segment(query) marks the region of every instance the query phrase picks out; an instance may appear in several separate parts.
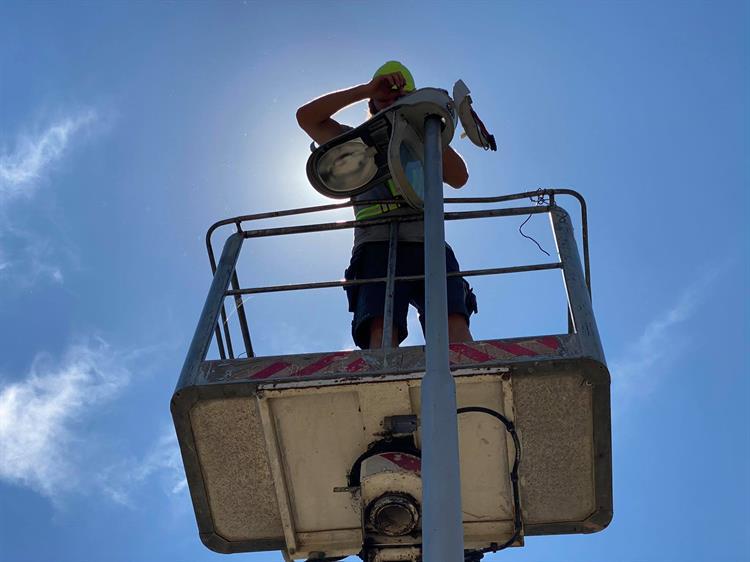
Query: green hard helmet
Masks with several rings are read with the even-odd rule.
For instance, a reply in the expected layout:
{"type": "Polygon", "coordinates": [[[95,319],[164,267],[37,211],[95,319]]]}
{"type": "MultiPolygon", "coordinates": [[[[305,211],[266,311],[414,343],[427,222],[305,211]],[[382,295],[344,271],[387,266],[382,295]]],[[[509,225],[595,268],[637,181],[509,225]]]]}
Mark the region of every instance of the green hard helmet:
{"type": "Polygon", "coordinates": [[[373,75],[373,78],[384,75],[393,73],[400,72],[405,79],[406,83],[403,89],[404,91],[409,92],[416,90],[414,79],[410,71],[399,61],[388,61],[378,68],[373,75]]]}

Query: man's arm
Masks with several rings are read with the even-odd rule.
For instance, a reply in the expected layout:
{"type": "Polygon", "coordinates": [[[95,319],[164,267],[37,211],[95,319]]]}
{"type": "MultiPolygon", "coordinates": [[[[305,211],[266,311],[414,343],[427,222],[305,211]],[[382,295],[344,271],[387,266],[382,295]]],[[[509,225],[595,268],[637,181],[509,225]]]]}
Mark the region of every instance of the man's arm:
{"type": "Polygon", "coordinates": [[[343,133],[345,129],[341,124],[332,119],[332,115],[344,108],[352,104],[370,97],[369,84],[364,84],[327,94],[309,102],[298,109],[296,115],[300,127],[318,144],[322,144],[343,133]]]}
{"type": "Polygon", "coordinates": [[[370,98],[381,103],[390,104],[402,95],[406,80],[399,72],[374,77],[370,82],[347,89],[327,94],[308,103],[299,108],[296,115],[299,124],[318,144],[322,144],[344,132],[344,127],[332,119],[332,115],[344,108],[356,102],[370,98]]]}
{"type": "MultiPolygon", "coordinates": [[[[343,133],[345,129],[341,124],[332,119],[332,115],[344,108],[359,101],[370,98],[376,99],[386,103],[392,103],[402,94],[401,89],[405,82],[403,76],[399,73],[394,73],[373,78],[371,82],[327,94],[309,102],[298,109],[296,115],[300,127],[318,144],[322,144],[343,133]],[[393,90],[394,86],[400,90],[393,90]]],[[[462,157],[449,146],[443,153],[443,172],[444,182],[455,188],[459,188],[466,184],[468,177],[468,172],[462,157]]]]}
{"type": "Polygon", "coordinates": [[[458,189],[465,185],[468,180],[468,171],[465,163],[460,155],[448,145],[443,154],[443,181],[452,187],[458,189]]]}

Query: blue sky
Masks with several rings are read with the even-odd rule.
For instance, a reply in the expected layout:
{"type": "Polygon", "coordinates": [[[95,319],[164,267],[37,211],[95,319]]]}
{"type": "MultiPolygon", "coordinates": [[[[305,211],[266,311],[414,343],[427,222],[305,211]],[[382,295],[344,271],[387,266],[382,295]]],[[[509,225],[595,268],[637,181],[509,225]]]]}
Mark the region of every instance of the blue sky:
{"type": "MultiPolygon", "coordinates": [[[[748,362],[748,205],[750,129],[749,11],[747,2],[710,2],[286,3],[67,3],[6,1],[0,4],[0,288],[3,352],[0,356],[0,561],[177,561],[220,560],[199,541],[167,406],[211,278],[202,239],[209,224],[227,216],[327,202],[306,183],[304,169],[309,141],[293,119],[296,107],[319,94],[367,81],[373,69],[392,57],[406,62],[420,86],[449,87],[460,77],[470,86],[479,113],[497,137],[500,152],[487,154],[456,138],[453,145],[465,156],[471,177],[461,195],[493,195],[551,186],[573,187],[589,202],[594,306],[613,379],[614,520],[608,530],[592,536],[530,537],[525,548],[487,557],[491,560],[555,561],[750,560],[750,440],[748,362]]],[[[264,355],[350,347],[344,292],[329,290],[310,295],[253,297],[247,303],[256,351],[264,355]]],[[[477,338],[537,335],[566,330],[560,274],[549,273],[474,281],[481,311],[471,325],[477,338]]],[[[245,285],[339,278],[348,260],[351,233],[263,241],[244,254],[240,272],[245,285]]],[[[519,221],[484,221],[447,225],[448,236],[464,269],[534,262],[546,258],[516,231],[519,221]]],[[[545,219],[537,216],[527,227],[549,251],[553,246],[545,219]]],[[[365,117],[363,103],[340,113],[340,121],[355,125],[365,117]]],[[[261,561],[281,560],[275,552],[233,558],[261,561]]],[[[421,342],[412,317],[411,343],[421,342]]]]}

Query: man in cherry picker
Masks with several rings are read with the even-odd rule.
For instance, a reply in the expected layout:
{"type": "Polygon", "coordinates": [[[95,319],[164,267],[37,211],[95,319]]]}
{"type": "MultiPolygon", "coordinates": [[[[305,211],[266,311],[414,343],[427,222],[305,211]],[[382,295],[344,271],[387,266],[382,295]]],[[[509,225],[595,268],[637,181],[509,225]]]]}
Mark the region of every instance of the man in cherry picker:
{"type": "MultiPolygon", "coordinates": [[[[380,67],[369,82],[327,94],[311,101],[299,108],[296,115],[299,125],[319,146],[351,129],[331,118],[335,113],[354,103],[367,99],[371,116],[390,106],[397,100],[415,89],[414,79],[408,69],[398,61],[389,61],[380,67]]],[[[383,315],[385,296],[385,283],[374,283],[346,287],[349,309],[353,314],[352,333],[355,344],[364,349],[381,347],[383,334],[383,315]]],[[[385,277],[387,267],[389,224],[364,227],[357,226],[354,230],[354,244],[350,265],[345,274],[347,280],[385,277]]],[[[447,278],[448,326],[450,342],[472,341],[469,325],[469,316],[477,310],[476,299],[468,283],[461,276],[447,278]]],[[[424,223],[420,221],[399,223],[396,276],[424,275],[424,223]]],[[[417,308],[423,331],[425,324],[425,298],[423,281],[395,283],[393,345],[396,346],[407,337],[407,315],[409,303],[417,308]]],[[[356,221],[408,213],[410,208],[404,203],[382,204],[368,204],[368,201],[390,199],[397,196],[392,179],[354,197],[356,221]]],[[[443,181],[456,189],[466,185],[469,173],[461,156],[449,146],[443,152],[443,181]]],[[[460,271],[459,265],[451,248],[446,243],[446,264],[448,272],[460,271]]]]}

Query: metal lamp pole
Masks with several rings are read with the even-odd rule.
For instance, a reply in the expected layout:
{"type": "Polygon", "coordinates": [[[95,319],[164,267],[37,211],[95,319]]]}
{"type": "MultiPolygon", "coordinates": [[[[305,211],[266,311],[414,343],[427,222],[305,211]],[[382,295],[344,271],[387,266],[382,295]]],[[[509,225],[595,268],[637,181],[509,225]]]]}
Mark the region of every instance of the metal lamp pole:
{"type": "Polygon", "coordinates": [[[423,536],[423,559],[427,562],[460,562],[464,558],[458,446],[457,411],[455,383],[449,368],[447,294],[442,169],[441,117],[430,114],[425,120],[424,137],[425,174],[424,213],[425,235],[426,361],[426,369],[421,388],[421,417],[423,504],[422,532],[423,536]]]}

